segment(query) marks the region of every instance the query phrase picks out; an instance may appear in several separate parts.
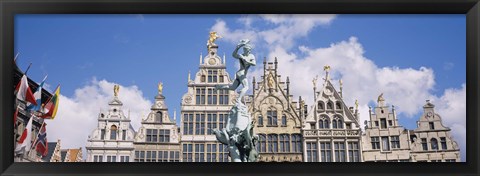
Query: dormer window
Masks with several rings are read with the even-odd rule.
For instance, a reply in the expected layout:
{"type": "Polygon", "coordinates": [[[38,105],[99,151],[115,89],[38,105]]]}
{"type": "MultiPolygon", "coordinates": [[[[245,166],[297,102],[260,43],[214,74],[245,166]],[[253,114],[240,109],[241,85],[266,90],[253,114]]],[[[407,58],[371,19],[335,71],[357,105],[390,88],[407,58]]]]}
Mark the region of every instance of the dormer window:
{"type": "Polygon", "coordinates": [[[387,128],[387,123],[385,118],[381,118],[383,119],[380,119],[380,124],[382,129],[387,128]]]}
{"type": "Polygon", "coordinates": [[[318,109],[320,110],[324,110],[324,103],[322,101],[318,101],[318,109]]]}
{"type": "Polygon", "coordinates": [[[336,109],[339,110],[341,109],[341,103],[340,102],[336,102],[336,109]]]}
{"type": "Polygon", "coordinates": [[[160,123],[162,123],[162,112],[161,111],[157,111],[155,115],[155,122],[160,123]]]}
{"type": "Polygon", "coordinates": [[[112,125],[110,129],[110,139],[112,140],[116,140],[117,132],[117,126],[113,125],[112,125]]]}
{"type": "Polygon", "coordinates": [[[333,107],[332,102],[328,102],[327,105],[327,109],[333,109],[333,107]]]}

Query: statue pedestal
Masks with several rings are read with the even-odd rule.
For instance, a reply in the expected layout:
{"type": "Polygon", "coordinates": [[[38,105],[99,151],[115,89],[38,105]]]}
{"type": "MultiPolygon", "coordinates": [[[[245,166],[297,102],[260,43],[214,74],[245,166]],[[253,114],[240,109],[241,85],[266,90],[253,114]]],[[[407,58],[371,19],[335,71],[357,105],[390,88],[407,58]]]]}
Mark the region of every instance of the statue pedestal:
{"type": "Polygon", "coordinates": [[[258,159],[258,154],[255,147],[258,137],[253,134],[253,126],[247,107],[242,103],[238,102],[238,103],[234,105],[230,111],[227,121],[226,127],[221,130],[215,129],[213,130],[216,137],[218,141],[224,144],[229,146],[230,157],[232,162],[254,162],[258,159]]]}

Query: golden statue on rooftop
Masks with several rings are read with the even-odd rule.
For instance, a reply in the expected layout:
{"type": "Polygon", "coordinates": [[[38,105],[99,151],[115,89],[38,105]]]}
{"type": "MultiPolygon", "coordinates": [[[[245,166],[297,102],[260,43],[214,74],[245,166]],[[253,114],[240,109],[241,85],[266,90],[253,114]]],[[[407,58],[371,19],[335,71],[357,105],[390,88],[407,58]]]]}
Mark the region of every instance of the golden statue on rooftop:
{"type": "Polygon", "coordinates": [[[117,97],[118,96],[119,88],[120,88],[119,85],[114,85],[114,96],[117,97]]]}
{"type": "Polygon", "coordinates": [[[163,83],[159,82],[158,87],[158,93],[161,94],[162,94],[163,90],[163,83]]]}
{"type": "Polygon", "coordinates": [[[207,42],[208,49],[210,52],[211,47],[216,46],[218,46],[214,43],[216,39],[221,38],[222,38],[219,34],[218,36],[216,31],[211,31],[209,34],[209,38],[207,42]]]}

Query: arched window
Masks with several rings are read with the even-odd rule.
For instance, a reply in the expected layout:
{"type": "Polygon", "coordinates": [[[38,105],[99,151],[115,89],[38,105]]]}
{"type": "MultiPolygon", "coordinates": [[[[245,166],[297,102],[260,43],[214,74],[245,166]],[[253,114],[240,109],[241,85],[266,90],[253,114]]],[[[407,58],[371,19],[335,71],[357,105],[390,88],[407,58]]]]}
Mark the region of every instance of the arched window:
{"type": "Polygon", "coordinates": [[[320,110],[324,110],[324,103],[322,101],[318,101],[318,109],[320,110]]]}
{"type": "Polygon", "coordinates": [[[290,138],[289,134],[282,134],[279,136],[280,140],[280,152],[290,152],[290,138]]]}
{"type": "Polygon", "coordinates": [[[434,150],[438,150],[438,143],[437,139],[433,138],[432,138],[430,142],[431,142],[431,149],[434,150]]]}
{"type": "Polygon", "coordinates": [[[257,121],[258,126],[263,126],[263,116],[261,115],[259,115],[257,121]]]}
{"type": "Polygon", "coordinates": [[[329,125],[329,118],[327,117],[328,116],[322,115],[319,121],[319,129],[326,129],[330,128],[329,125]]]}
{"type": "Polygon", "coordinates": [[[157,111],[155,115],[155,122],[160,123],[162,123],[162,112],[161,111],[157,111]]]}
{"type": "Polygon", "coordinates": [[[264,134],[259,134],[259,139],[258,143],[259,145],[257,147],[257,151],[262,152],[262,153],[266,152],[267,141],[266,140],[266,135],[264,134]]]}
{"type": "Polygon", "coordinates": [[[337,117],[336,115],[332,121],[332,128],[337,129],[343,129],[343,121],[342,121],[340,116],[337,115],[337,117]]]}
{"type": "Polygon", "coordinates": [[[112,125],[110,129],[110,139],[112,140],[116,140],[117,132],[117,127],[114,125],[112,125]]]}
{"type": "Polygon", "coordinates": [[[273,153],[279,152],[278,151],[278,138],[277,134],[269,134],[268,137],[268,152],[273,153]]]}
{"type": "Polygon", "coordinates": [[[327,105],[327,109],[333,109],[333,107],[332,102],[328,102],[327,105]]]}
{"type": "Polygon", "coordinates": [[[300,153],[302,152],[302,146],[301,135],[299,134],[292,134],[291,139],[291,148],[292,148],[291,152],[300,153]]]}
{"type": "Polygon", "coordinates": [[[341,109],[341,103],[340,102],[336,102],[336,109],[339,110],[341,109]]]}

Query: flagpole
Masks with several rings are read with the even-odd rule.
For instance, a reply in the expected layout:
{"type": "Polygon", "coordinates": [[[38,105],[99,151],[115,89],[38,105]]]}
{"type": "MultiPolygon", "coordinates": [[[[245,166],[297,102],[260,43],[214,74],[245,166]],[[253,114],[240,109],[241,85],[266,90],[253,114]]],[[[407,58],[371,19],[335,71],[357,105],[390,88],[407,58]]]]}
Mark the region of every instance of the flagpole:
{"type": "Polygon", "coordinates": [[[14,57],[14,61],[15,63],[18,57],[19,53],[20,52],[17,52],[16,56],[14,57]]]}
{"type": "Polygon", "coordinates": [[[24,74],[26,75],[32,64],[33,63],[30,63],[24,74]]]}
{"type": "MultiPolygon", "coordinates": [[[[32,151],[34,146],[37,146],[35,145],[38,139],[38,134],[39,136],[40,132],[44,126],[43,126],[45,122],[44,119],[41,125],[34,141],[31,147],[29,152],[31,152],[32,151]]],[[[32,118],[34,117],[36,116],[32,116],[32,118]]]]}

